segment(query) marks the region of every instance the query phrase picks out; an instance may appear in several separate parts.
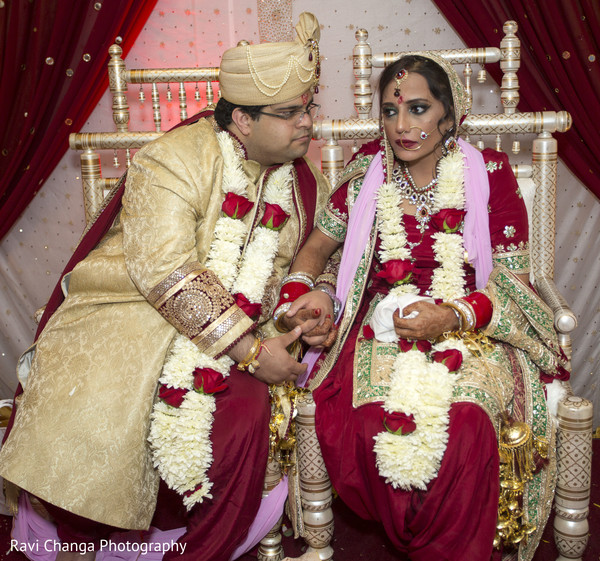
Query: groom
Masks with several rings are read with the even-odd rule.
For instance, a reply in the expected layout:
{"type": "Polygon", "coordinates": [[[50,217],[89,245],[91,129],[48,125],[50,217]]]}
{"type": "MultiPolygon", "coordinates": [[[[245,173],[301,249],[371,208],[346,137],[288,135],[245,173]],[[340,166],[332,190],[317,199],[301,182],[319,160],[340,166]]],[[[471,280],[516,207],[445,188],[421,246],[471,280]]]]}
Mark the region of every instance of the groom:
{"type": "Polygon", "coordinates": [[[269,449],[269,385],[295,381],[304,370],[285,349],[321,320],[315,318],[281,336],[270,321],[280,286],[298,249],[305,241],[327,199],[330,185],[305,156],[312,136],[312,122],[318,108],[313,99],[319,76],[319,25],[313,14],[303,13],[297,26],[298,39],[287,43],[241,44],[223,54],[220,76],[221,97],[214,111],[169,132],[140,150],[131,164],[117,216],[100,218],[112,226],[101,239],[85,242],[94,249],[62,280],[69,293],[55,312],[44,319],[45,327],[21,364],[31,365],[28,376],[22,377],[14,424],[0,454],[0,475],[40,500],[54,520],[63,546],[58,557],[93,558],[101,543],[114,529],[185,528],[176,547],[165,554],[166,559],[225,561],[238,554],[259,510],[269,449]],[[160,415],[174,432],[156,436],[160,415]],[[174,484],[183,471],[194,484],[174,484]],[[186,420],[191,418],[206,431],[197,433],[186,420]],[[195,407],[203,422],[189,413],[195,407]],[[203,449],[201,462],[193,460],[203,449]]]}

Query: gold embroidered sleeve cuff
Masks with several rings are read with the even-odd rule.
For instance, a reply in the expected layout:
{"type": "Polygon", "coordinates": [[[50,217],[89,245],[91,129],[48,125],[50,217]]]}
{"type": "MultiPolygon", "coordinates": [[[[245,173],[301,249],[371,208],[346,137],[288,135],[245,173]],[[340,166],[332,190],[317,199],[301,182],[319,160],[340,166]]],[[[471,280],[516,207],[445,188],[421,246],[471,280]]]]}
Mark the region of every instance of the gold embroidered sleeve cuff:
{"type": "Polygon", "coordinates": [[[234,299],[224,287],[214,273],[196,262],[187,264],[173,272],[151,291],[147,299],[177,330],[196,344],[200,351],[212,356],[220,355],[253,327],[254,323],[235,303],[234,299]]]}
{"type": "Polygon", "coordinates": [[[343,243],[345,239],[347,228],[347,217],[343,216],[335,207],[328,205],[321,214],[317,222],[317,228],[330,238],[340,243],[343,243]]]}
{"type": "Polygon", "coordinates": [[[542,300],[505,268],[495,268],[490,276],[486,289],[486,293],[493,305],[493,312],[490,322],[482,331],[485,335],[509,344],[526,352],[531,360],[545,373],[554,376],[560,373],[559,367],[567,368],[567,364],[562,355],[553,323],[553,314],[542,300]]]}
{"type": "Polygon", "coordinates": [[[504,266],[514,274],[529,274],[531,269],[530,264],[530,252],[528,242],[520,242],[517,244],[499,245],[494,248],[492,257],[494,266],[504,266]]]}

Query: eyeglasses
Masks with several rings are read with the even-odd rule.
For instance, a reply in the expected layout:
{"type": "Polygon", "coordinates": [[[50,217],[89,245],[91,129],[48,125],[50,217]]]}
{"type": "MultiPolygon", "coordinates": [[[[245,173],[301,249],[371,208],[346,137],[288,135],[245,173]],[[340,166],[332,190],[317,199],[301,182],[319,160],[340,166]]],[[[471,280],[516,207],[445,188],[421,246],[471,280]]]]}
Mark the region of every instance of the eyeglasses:
{"type": "Polygon", "coordinates": [[[320,108],[319,104],[310,103],[305,109],[300,109],[278,113],[273,113],[261,111],[258,112],[259,114],[274,117],[289,122],[293,122],[295,126],[300,124],[305,115],[309,115],[311,119],[315,119],[317,116],[320,108]]]}

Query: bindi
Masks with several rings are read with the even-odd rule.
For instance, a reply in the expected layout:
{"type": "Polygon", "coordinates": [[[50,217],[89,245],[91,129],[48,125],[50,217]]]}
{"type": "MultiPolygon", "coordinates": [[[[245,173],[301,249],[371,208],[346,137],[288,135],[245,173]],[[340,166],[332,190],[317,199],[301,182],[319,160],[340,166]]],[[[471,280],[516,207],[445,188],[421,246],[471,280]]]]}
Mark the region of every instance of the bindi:
{"type": "Polygon", "coordinates": [[[309,99],[309,94],[307,93],[305,93],[301,95],[302,104],[305,105],[307,104],[309,99]]]}
{"type": "Polygon", "coordinates": [[[401,93],[401,83],[408,77],[408,73],[404,68],[396,74],[395,79],[395,84],[394,95],[397,99],[397,104],[401,104],[403,100],[401,93]]]}

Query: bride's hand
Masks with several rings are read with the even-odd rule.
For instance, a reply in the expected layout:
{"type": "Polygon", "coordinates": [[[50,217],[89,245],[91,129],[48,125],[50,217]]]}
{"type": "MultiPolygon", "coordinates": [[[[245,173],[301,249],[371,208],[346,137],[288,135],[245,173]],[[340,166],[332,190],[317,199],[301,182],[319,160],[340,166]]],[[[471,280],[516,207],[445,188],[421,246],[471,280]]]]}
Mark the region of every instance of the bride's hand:
{"type": "Polygon", "coordinates": [[[331,299],[327,294],[319,290],[314,290],[301,296],[293,302],[290,308],[281,319],[282,324],[289,330],[298,325],[302,328],[302,338],[307,344],[321,348],[330,346],[335,339],[336,333],[333,323],[333,307],[331,299]]]}
{"type": "Polygon", "coordinates": [[[403,309],[403,317],[400,317],[398,309],[393,315],[393,321],[396,334],[401,338],[412,340],[431,340],[436,339],[445,332],[452,331],[458,329],[459,325],[458,319],[451,308],[439,306],[430,302],[419,301],[409,305],[403,309]],[[417,312],[417,316],[413,318],[407,318],[412,312],[417,312]]]}

